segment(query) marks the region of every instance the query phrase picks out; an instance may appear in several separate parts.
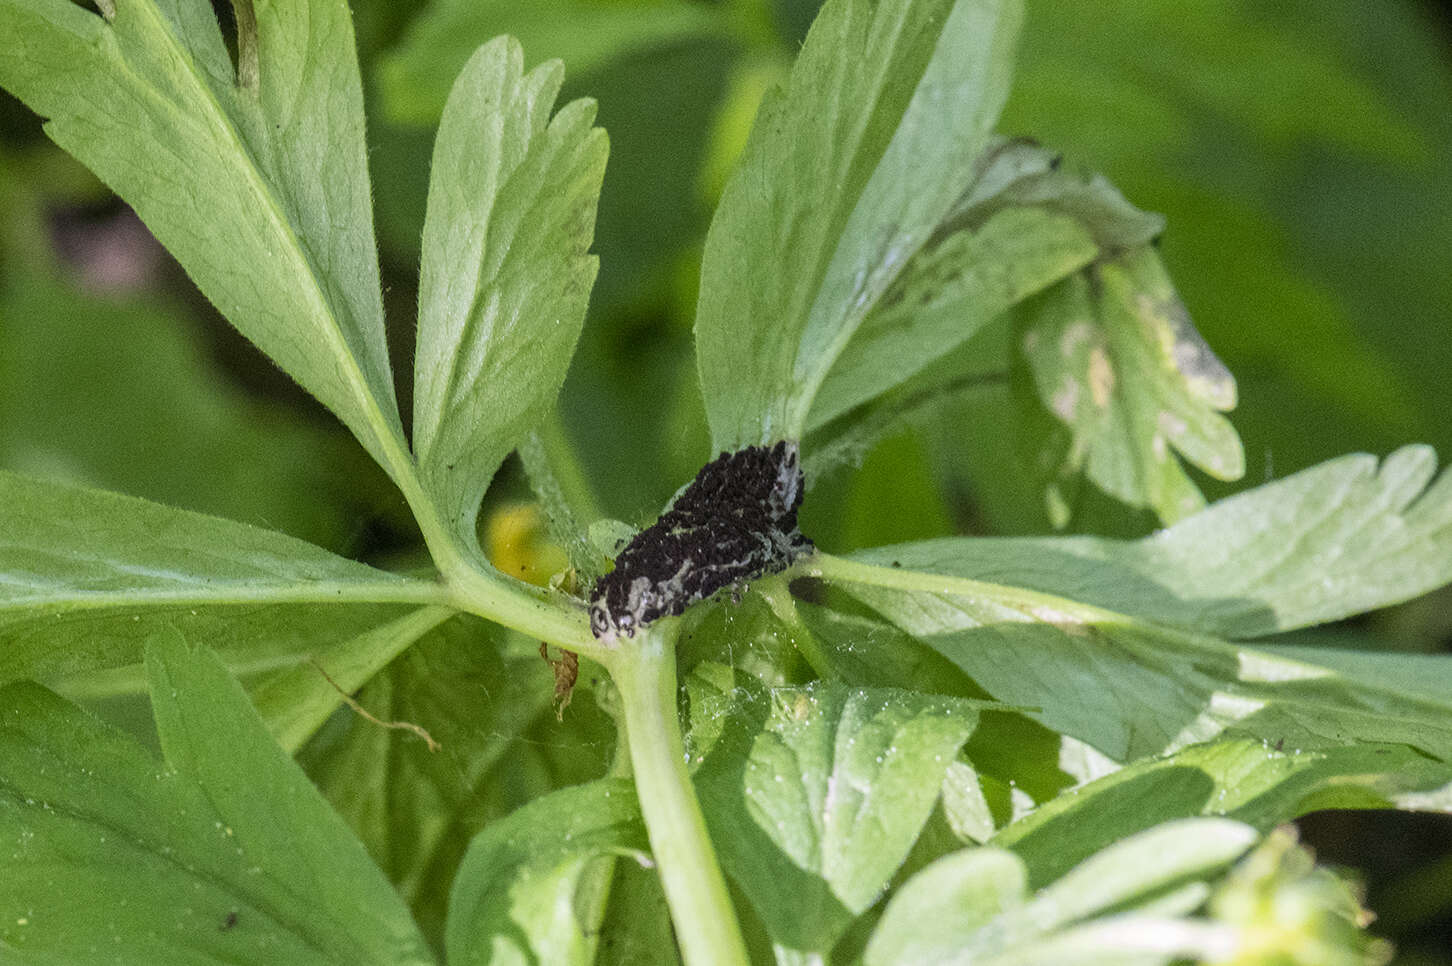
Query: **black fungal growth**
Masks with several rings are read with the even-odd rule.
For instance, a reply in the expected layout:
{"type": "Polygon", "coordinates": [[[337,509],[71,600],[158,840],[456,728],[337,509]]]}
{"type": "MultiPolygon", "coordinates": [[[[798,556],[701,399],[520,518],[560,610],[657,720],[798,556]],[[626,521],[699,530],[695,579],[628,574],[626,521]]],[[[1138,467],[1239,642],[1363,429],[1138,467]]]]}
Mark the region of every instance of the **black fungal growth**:
{"type": "Polygon", "coordinates": [[[779,442],[770,447],[756,446],[721,455],[706,465],[654,525],[638,534],[616,558],[615,569],[597,581],[590,602],[591,629],[597,638],[612,639],[620,634],[633,637],[635,631],[660,617],[681,614],[689,604],[757,577],[782,571],[814,545],[797,530],[797,512],[804,490],[796,443],[779,442]]]}

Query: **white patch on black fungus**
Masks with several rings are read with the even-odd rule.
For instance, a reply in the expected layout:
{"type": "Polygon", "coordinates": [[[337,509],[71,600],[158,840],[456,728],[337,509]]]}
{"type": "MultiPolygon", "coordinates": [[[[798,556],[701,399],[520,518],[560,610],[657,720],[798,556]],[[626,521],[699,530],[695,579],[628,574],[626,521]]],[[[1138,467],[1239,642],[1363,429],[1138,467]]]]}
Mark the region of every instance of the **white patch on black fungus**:
{"type": "Polygon", "coordinates": [[[622,634],[629,636],[660,617],[678,615],[692,603],[755,578],[782,571],[814,547],[797,529],[797,512],[803,494],[803,477],[799,464],[797,444],[782,441],[770,447],[756,446],[721,455],[706,465],[654,525],[636,535],[616,559],[614,571],[598,579],[591,597],[590,618],[593,635],[608,642],[622,634]]]}

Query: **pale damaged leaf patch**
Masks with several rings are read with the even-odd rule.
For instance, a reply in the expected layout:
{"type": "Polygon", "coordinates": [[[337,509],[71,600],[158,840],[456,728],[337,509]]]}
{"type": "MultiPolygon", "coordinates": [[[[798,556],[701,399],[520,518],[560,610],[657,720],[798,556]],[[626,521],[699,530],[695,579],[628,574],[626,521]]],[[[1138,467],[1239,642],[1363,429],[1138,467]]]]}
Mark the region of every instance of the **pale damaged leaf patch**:
{"type": "Polygon", "coordinates": [[[1028,422],[1042,424],[1045,431],[1028,435],[1045,440],[1032,457],[1034,478],[1045,480],[1048,511],[1055,526],[1066,526],[1072,514],[1083,479],[1126,504],[1148,508],[1170,523],[1203,508],[1204,500],[1176,457],[1182,457],[1217,479],[1235,480],[1244,473],[1244,455],[1238,436],[1221,413],[1234,408],[1237,390],[1232,376],[1199,335],[1152,248],[1140,248],[1069,278],[1019,307],[1014,318],[1013,379],[1028,422]]]}

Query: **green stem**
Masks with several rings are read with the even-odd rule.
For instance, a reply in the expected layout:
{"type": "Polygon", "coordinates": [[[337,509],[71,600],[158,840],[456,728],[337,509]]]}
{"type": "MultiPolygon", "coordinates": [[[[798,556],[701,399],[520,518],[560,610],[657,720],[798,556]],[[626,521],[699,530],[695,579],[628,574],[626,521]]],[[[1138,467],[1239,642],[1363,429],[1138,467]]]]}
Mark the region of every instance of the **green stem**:
{"type": "Polygon", "coordinates": [[[561,596],[486,574],[464,562],[445,563],[435,556],[451,591],[454,606],[530,636],[572,651],[604,664],[617,652],[601,645],[590,632],[587,615],[583,609],[564,605],[561,596]]]}
{"type": "Polygon", "coordinates": [[[659,871],[686,966],[746,966],[749,962],[744,942],[688,772],[676,708],[677,684],[673,634],[658,627],[648,628],[614,654],[606,664],[620,692],[637,791],[652,850],[659,871]]]}
{"type": "Polygon", "coordinates": [[[753,589],[762,595],[772,612],[790,630],[792,643],[818,678],[831,680],[840,677],[833,669],[832,662],[814,633],[806,625],[802,619],[790,592],[787,579],[779,574],[757,580],[753,585],[753,589]]]}
{"type": "Polygon", "coordinates": [[[380,421],[378,427],[386,467],[402,492],[418,524],[430,554],[447,587],[449,602],[455,607],[531,636],[600,661],[613,652],[601,646],[591,633],[584,610],[566,603],[562,597],[494,573],[476,554],[463,547],[438,514],[434,503],[422,486],[414,462],[401,440],[380,421]]]}
{"type": "Polygon", "coordinates": [[[819,551],[786,573],[791,577],[811,576],[834,582],[843,582],[918,592],[964,596],[998,603],[1050,623],[1099,624],[1125,623],[1130,620],[1123,615],[1062,597],[1017,587],[980,581],[974,579],[871,564],[823,553],[819,551]]]}

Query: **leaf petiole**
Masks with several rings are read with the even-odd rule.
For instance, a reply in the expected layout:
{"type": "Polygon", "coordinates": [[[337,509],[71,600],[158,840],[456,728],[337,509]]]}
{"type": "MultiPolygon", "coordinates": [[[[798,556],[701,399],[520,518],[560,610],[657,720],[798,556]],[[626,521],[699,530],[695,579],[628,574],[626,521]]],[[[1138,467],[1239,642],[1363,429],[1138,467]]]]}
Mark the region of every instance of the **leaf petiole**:
{"type": "Polygon", "coordinates": [[[686,966],[745,966],[750,962],[731,900],[688,772],[676,705],[677,685],[673,620],[645,628],[604,662],[619,691],[639,802],[686,966]]]}

